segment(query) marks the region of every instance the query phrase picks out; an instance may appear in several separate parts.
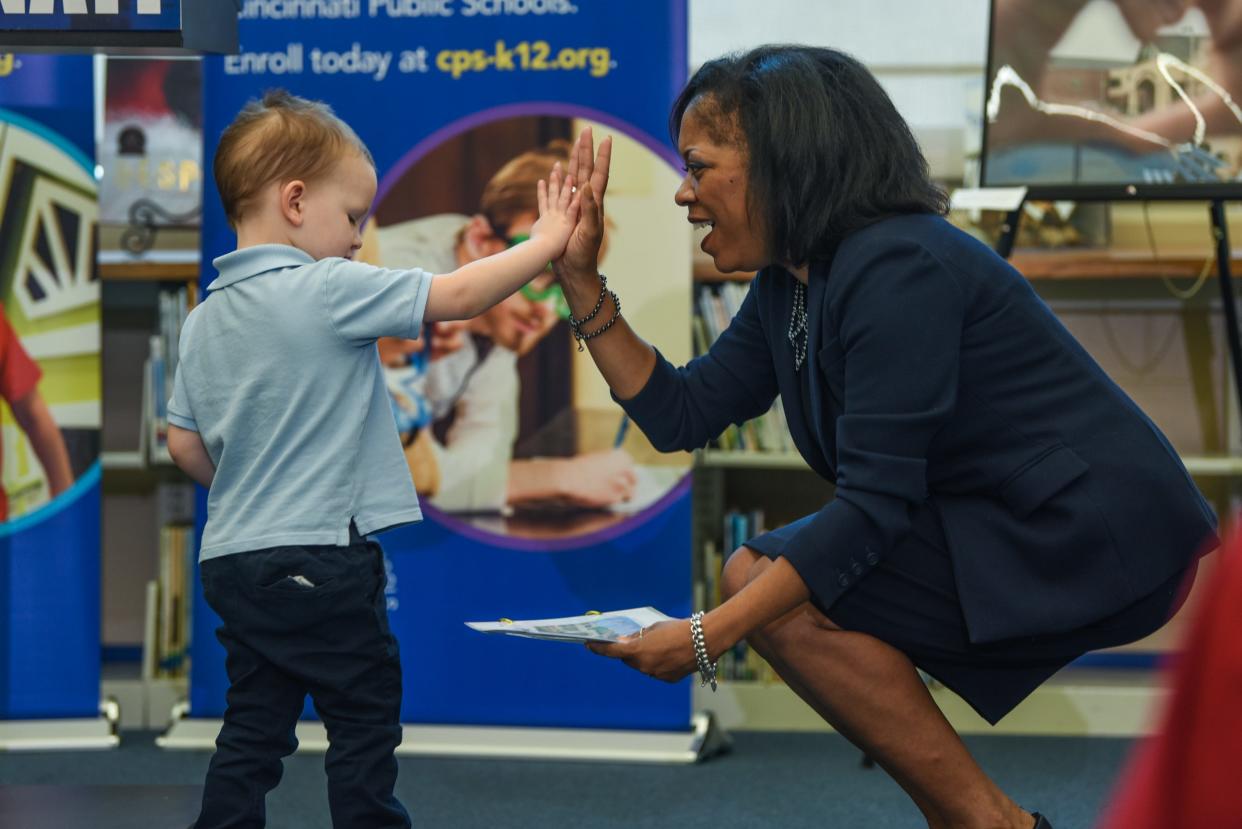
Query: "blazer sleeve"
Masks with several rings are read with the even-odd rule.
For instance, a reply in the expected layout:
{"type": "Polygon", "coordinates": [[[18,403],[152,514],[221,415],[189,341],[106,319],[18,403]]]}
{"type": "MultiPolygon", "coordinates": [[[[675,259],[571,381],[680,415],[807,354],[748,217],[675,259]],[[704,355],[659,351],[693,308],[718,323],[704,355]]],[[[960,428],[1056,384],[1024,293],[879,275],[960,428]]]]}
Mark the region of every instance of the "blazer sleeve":
{"type": "Polygon", "coordinates": [[[844,356],[843,412],[836,421],[837,465],[836,496],[787,541],[784,554],[823,606],[829,606],[909,533],[911,509],[927,499],[927,452],[932,439],[953,415],[958,387],[961,336],[965,310],[964,294],[953,272],[913,241],[879,239],[832,270],[826,323],[835,328],[844,356]]]}
{"type": "Polygon", "coordinates": [[[654,371],[645,386],[632,398],[625,400],[613,397],[659,451],[666,452],[699,448],[718,435],[731,423],[741,423],[766,412],[775,400],[777,389],[770,350],[763,328],[756,295],[759,276],[754,280],[738,311],[726,329],[705,354],[679,368],[675,367],[657,351],[654,371]]]}

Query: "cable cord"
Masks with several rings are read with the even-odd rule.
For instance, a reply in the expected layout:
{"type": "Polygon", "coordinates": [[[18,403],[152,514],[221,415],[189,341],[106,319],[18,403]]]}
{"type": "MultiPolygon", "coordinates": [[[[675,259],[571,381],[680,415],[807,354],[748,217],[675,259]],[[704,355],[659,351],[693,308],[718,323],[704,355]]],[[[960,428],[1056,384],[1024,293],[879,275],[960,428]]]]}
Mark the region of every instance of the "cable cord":
{"type": "MultiPolygon", "coordinates": [[[[1181,289],[1177,287],[1166,273],[1161,273],[1160,277],[1166,289],[1171,295],[1180,300],[1185,301],[1191,299],[1197,295],[1205,283],[1210,273],[1214,255],[1209,254],[1193,284],[1187,289],[1181,289]]],[[[1145,229],[1153,262],[1159,262],[1160,260],[1149,215],[1149,202],[1143,201],[1143,213],[1145,229]]]]}

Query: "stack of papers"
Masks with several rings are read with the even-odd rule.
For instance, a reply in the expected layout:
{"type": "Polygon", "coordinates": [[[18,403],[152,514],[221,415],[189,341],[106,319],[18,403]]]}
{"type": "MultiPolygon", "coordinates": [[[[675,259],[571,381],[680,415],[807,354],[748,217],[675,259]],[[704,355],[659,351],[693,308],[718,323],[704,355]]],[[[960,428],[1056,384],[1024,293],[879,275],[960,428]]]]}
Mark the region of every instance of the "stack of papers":
{"type": "Polygon", "coordinates": [[[495,622],[466,622],[468,627],[484,633],[498,633],[521,637],[576,642],[616,642],[622,637],[636,634],[643,628],[672,618],[651,607],[645,607],[579,616],[531,620],[511,620],[505,619],[495,622]]]}

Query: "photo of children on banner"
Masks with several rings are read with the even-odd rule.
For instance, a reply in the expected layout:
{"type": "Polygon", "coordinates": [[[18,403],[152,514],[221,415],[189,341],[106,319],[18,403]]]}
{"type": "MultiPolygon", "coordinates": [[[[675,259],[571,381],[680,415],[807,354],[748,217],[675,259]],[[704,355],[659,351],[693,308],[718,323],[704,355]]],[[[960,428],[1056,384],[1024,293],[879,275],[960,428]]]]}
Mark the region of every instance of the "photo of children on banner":
{"type": "MultiPolygon", "coordinates": [[[[54,498],[73,483],[73,474],[65,442],[48,406],[37,387],[43,374],[36,362],[30,357],[10,323],[4,306],[0,304],[0,395],[7,404],[18,427],[29,442],[44,472],[49,498],[54,498]]],[[[0,487],[0,522],[9,520],[9,493],[0,487]]],[[[7,445],[2,447],[6,455],[13,450],[7,445]]]]}
{"type": "MultiPolygon", "coordinates": [[[[73,141],[38,125],[22,98],[23,85],[19,82],[0,96],[0,182],[0,260],[6,264],[0,271],[0,396],[8,405],[0,416],[3,432],[0,522],[30,516],[67,490],[98,461],[100,442],[98,370],[99,285],[90,253],[97,215],[94,176],[68,148],[73,141]]],[[[80,114],[89,117],[89,106],[80,114]]]]}
{"type": "MultiPolygon", "coordinates": [[[[587,451],[579,449],[571,383],[572,344],[567,323],[568,308],[550,269],[485,313],[464,323],[433,325],[425,341],[380,340],[379,347],[395,415],[418,492],[440,511],[463,514],[496,514],[517,510],[555,525],[570,515],[593,512],[626,514],[638,495],[649,503],[652,489],[660,489],[624,448],[625,420],[617,410],[614,446],[587,451]]],[[[567,139],[554,139],[514,155],[491,174],[477,199],[478,212],[448,211],[392,222],[379,204],[376,219],[367,227],[358,259],[384,265],[397,261],[422,261],[433,269],[452,269],[523,241],[536,217],[536,181],[547,176],[556,162],[566,163],[571,145],[567,139]]],[[[539,119],[560,122],[567,135],[571,125],[567,119],[539,119]]]]}

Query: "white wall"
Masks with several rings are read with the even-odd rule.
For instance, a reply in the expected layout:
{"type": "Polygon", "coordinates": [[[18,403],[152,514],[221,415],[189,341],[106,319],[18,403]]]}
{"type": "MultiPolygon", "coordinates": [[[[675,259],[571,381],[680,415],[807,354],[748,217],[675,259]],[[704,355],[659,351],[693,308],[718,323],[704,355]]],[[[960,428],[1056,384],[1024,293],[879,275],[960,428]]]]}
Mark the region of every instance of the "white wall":
{"type": "Polygon", "coordinates": [[[720,54],[772,42],[790,42],[833,47],[854,55],[875,73],[920,139],[935,175],[950,179],[962,175],[962,157],[976,139],[982,104],[982,87],[987,38],[989,0],[761,0],[689,0],[689,54],[692,69],[720,54]]]}

